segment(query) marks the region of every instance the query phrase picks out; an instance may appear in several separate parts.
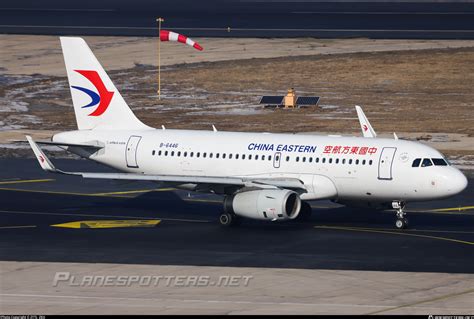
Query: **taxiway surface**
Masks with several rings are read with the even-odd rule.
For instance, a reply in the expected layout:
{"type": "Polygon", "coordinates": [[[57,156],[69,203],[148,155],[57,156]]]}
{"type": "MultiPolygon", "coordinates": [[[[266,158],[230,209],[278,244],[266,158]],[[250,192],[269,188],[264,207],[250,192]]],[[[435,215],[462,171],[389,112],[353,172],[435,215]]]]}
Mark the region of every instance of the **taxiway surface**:
{"type": "MultiPolygon", "coordinates": [[[[113,181],[87,180],[76,177],[48,174],[42,171],[33,159],[1,159],[0,164],[0,261],[107,263],[133,264],[285,268],[468,273],[473,273],[474,225],[474,184],[472,178],[465,192],[446,200],[408,205],[411,229],[402,231],[393,229],[394,211],[380,212],[343,207],[329,202],[313,202],[313,215],[310,222],[268,223],[248,220],[237,228],[222,228],[216,221],[221,209],[221,202],[218,196],[199,195],[171,189],[157,190],[153,183],[125,183],[113,181]],[[117,221],[144,224],[121,228],[88,228],[90,222],[117,221]],[[160,221],[152,225],[144,225],[149,221],[160,221]]],[[[87,171],[105,171],[109,169],[87,161],[62,159],[54,161],[58,167],[66,170],[87,171]]]]}

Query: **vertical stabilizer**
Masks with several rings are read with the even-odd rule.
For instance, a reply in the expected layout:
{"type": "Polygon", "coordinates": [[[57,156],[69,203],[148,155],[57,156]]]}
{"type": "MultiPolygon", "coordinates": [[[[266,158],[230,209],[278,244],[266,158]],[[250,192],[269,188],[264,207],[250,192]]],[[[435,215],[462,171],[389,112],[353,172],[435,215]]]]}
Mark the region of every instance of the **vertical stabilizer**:
{"type": "Polygon", "coordinates": [[[116,88],[109,77],[96,58],[84,40],[78,37],[60,37],[61,44],[71,92],[77,124],[79,130],[101,129],[120,130],[130,130],[151,129],[137,119],[116,88]]]}

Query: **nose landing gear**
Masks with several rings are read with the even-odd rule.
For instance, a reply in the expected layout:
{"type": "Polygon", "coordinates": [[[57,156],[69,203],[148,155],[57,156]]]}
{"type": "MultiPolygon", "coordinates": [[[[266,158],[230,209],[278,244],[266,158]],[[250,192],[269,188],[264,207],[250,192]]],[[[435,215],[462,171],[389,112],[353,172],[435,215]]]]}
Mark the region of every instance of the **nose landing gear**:
{"type": "Polygon", "coordinates": [[[392,202],[392,206],[396,211],[396,216],[397,218],[395,222],[395,227],[398,229],[404,229],[408,227],[408,220],[405,216],[406,214],[404,211],[405,206],[405,202],[401,201],[394,201],[392,202]]]}

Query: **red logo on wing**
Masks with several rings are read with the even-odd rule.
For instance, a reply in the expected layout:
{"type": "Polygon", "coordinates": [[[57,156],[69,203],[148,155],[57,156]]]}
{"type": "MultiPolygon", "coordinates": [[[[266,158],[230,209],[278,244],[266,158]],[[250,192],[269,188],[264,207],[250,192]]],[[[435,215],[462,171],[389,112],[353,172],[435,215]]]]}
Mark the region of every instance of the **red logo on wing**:
{"type": "Polygon", "coordinates": [[[364,131],[367,131],[368,130],[368,126],[364,124],[363,127],[364,131]]]}
{"type": "Polygon", "coordinates": [[[100,77],[96,71],[88,70],[73,70],[77,72],[82,75],[90,81],[94,86],[97,90],[100,98],[100,101],[98,106],[93,112],[88,115],[90,116],[99,116],[103,114],[107,109],[109,105],[114,94],[114,92],[108,91],[100,77]]]}
{"type": "Polygon", "coordinates": [[[41,154],[39,157],[39,158],[42,164],[45,160],[44,158],[41,154]]]}

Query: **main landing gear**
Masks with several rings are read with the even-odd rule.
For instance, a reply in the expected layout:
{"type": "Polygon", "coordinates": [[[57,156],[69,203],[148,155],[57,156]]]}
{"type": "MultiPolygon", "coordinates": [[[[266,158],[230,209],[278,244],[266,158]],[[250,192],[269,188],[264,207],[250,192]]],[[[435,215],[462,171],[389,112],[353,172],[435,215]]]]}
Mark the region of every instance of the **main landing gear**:
{"type": "Polygon", "coordinates": [[[219,216],[219,221],[220,225],[227,227],[229,227],[237,225],[240,223],[240,218],[236,215],[234,213],[224,212],[219,216]]]}
{"type": "Polygon", "coordinates": [[[405,206],[405,202],[399,201],[394,201],[392,202],[392,206],[396,211],[396,216],[397,218],[395,222],[395,227],[398,229],[404,229],[408,227],[408,220],[405,216],[406,214],[404,211],[405,206]]]}

